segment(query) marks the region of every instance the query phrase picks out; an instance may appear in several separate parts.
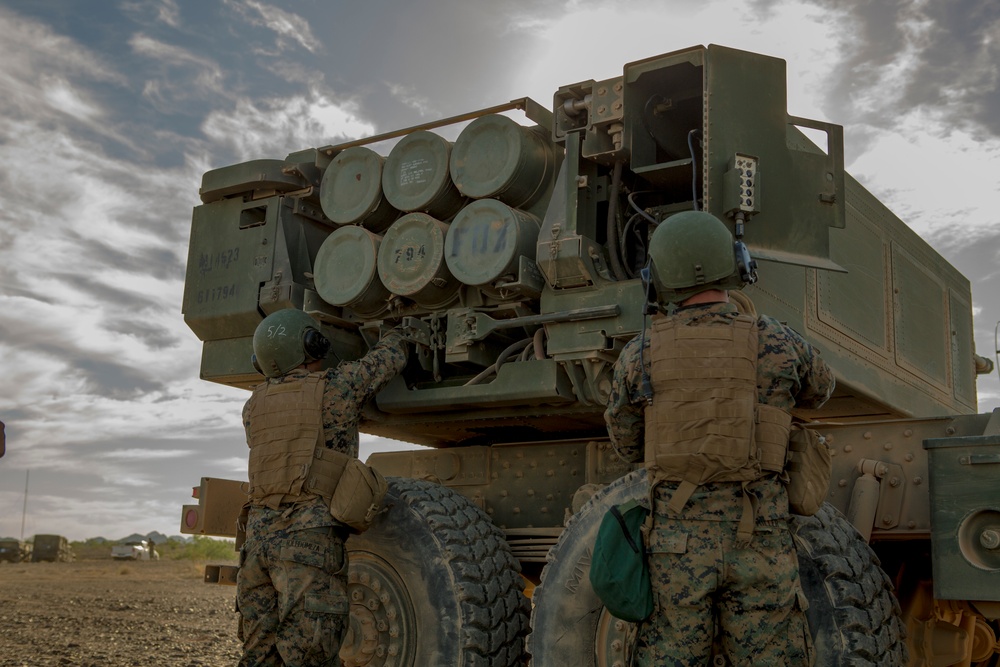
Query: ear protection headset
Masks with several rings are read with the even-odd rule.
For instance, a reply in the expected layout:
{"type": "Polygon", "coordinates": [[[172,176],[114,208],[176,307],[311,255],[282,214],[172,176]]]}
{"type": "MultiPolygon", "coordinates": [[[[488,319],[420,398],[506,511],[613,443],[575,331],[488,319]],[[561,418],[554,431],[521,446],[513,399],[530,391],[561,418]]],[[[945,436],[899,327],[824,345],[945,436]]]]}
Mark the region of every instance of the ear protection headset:
{"type": "Polygon", "coordinates": [[[307,362],[317,361],[326,357],[330,350],[331,346],[330,342],[323,333],[315,329],[310,328],[305,330],[303,337],[303,348],[307,362]]]}

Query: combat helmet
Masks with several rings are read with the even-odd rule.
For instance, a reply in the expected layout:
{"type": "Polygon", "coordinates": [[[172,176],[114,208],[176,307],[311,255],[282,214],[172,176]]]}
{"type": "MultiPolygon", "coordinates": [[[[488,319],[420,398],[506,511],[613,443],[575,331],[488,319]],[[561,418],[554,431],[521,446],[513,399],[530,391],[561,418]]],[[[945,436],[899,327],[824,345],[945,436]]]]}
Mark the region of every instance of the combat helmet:
{"type": "Polygon", "coordinates": [[[650,274],[657,301],[662,305],[679,303],[701,292],[713,289],[725,290],[738,289],[756,280],[756,266],[742,242],[736,241],[724,223],[710,213],[701,211],[687,211],[670,216],[656,228],[649,243],[650,274]]]}
{"type": "Polygon", "coordinates": [[[330,341],[322,334],[316,321],[299,309],[284,309],[271,314],[264,318],[256,328],[253,338],[253,363],[256,369],[267,377],[272,378],[281,376],[302,364],[322,359],[327,355],[330,349],[330,341]]]}

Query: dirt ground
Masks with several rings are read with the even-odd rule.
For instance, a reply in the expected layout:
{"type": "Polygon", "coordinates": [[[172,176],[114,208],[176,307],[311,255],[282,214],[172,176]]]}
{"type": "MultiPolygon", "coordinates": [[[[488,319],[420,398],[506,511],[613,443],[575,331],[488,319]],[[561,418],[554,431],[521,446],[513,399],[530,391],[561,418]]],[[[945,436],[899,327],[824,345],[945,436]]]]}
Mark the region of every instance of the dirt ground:
{"type": "Polygon", "coordinates": [[[211,667],[236,664],[239,654],[234,607],[235,587],[202,583],[203,565],[187,561],[117,562],[109,560],[66,563],[0,563],[0,667],[126,667],[156,665],[171,667],[211,667]]]}

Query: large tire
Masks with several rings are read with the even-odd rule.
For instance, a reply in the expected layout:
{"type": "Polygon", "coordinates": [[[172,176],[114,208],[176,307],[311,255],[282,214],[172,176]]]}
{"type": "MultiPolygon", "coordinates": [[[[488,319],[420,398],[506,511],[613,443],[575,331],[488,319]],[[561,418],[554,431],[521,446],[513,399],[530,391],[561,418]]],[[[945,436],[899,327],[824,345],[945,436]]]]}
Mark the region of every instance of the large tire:
{"type": "Polygon", "coordinates": [[[547,556],[547,563],[541,574],[541,582],[534,592],[530,634],[526,643],[533,667],[610,667],[617,662],[625,663],[626,640],[632,624],[616,619],[608,613],[590,585],[589,576],[593,544],[602,519],[608,508],[634,498],[644,497],[648,491],[645,469],[628,474],[598,492],[577,512],[571,516],[562,535],[547,556]]]}
{"type": "MultiPolygon", "coordinates": [[[[816,667],[877,665],[889,667],[906,664],[903,626],[889,580],[879,566],[879,560],[844,517],[827,504],[813,517],[795,517],[792,526],[798,551],[803,588],[810,602],[809,621],[817,652],[816,667]]],[[[645,498],[649,490],[645,469],[628,474],[597,493],[581,510],[572,516],[558,542],[549,553],[540,586],[536,589],[528,645],[532,667],[611,667],[617,663],[625,665],[634,626],[610,616],[590,586],[589,575],[592,547],[603,516],[611,506],[636,498],[645,498]]]]}
{"type": "Polygon", "coordinates": [[[424,667],[428,665],[447,665],[459,667],[509,667],[520,663],[528,621],[529,600],[523,594],[524,582],[501,530],[482,511],[463,496],[440,485],[417,480],[390,478],[385,510],[369,530],[348,540],[351,625],[341,651],[345,667],[424,667]]]}
{"type": "Polygon", "coordinates": [[[794,516],[791,523],[798,552],[802,584],[811,604],[807,614],[817,653],[819,667],[899,666],[908,664],[908,653],[905,641],[905,628],[891,582],[881,567],[877,556],[845,517],[827,503],[812,517],[794,516]]]}

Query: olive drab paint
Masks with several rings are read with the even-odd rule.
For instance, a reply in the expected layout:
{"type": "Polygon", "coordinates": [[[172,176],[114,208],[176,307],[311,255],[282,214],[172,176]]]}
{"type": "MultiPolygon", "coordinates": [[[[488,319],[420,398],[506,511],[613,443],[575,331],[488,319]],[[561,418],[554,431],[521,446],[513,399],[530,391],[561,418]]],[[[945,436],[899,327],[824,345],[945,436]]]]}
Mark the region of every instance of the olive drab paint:
{"type": "MultiPolygon", "coordinates": [[[[994,518],[1000,464],[992,463],[996,444],[980,438],[1000,431],[988,415],[977,415],[976,374],[992,367],[974,352],[971,283],[844,169],[843,127],[789,114],[784,60],[713,45],[699,46],[625,64],[619,76],[563,85],[545,106],[526,98],[357,141],[309,147],[287,156],[222,167],[205,173],[193,218],[183,302],[184,319],[203,343],[202,379],[248,389],[260,381],[250,362],[253,331],[264,316],[291,307],[313,316],[340,359],[358,359],[385,329],[406,320],[417,343],[407,368],[368,404],[359,428],[368,434],[428,445],[429,449],[374,454],[369,461],[388,477],[429,480],[464,495],[504,532],[507,547],[534,585],[549,566],[548,601],[559,575],[545,557],[563,535],[574,540],[572,517],[605,487],[632,470],[610,448],[602,416],[611,386],[612,366],[623,348],[643,327],[647,300],[640,276],[652,228],[672,214],[699,209],[720,218],[758,263],[759,280],[742,292],[759,312],[785,323],[818,349],[837,375],[837,392],[821,409],[792,411],[821,435],[833,454],[828,504],[810,530],[816,533],[853,517],[897,587],[906,625],[911,657],[946,664],[971,659],[972,646],[995,646],[1000,588],[994,518]],[[940,492],[963,480],[961,503],[940,492]],[[401,139],[387,154],[381,141],[401,139]]],[[[602,620],[582,642],[590,653],[565,665],[621,659],[625,630],[602,620]]],[[[187,517],[187,527],[228,525],[199,502],[204,519],[187,517]]],[[[573,568],[576,596],[584,593],[588,563],[583,555],[573,568]]],[[[851,651],[818,645],[817,665],[829,664],[823,651],[851,651]]],[[[559,627],[536,628],[535,646],[559,627]]],[[[397,610],[405,589],[387,594],[397,610]]],[[[377,520],[367,539],[380,540],[377,520]]]]}

